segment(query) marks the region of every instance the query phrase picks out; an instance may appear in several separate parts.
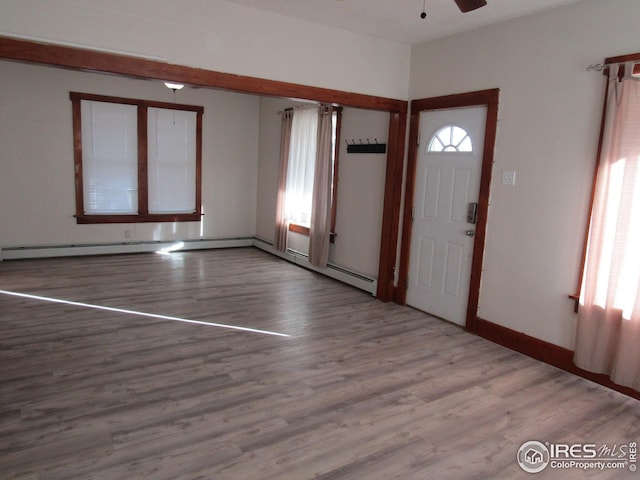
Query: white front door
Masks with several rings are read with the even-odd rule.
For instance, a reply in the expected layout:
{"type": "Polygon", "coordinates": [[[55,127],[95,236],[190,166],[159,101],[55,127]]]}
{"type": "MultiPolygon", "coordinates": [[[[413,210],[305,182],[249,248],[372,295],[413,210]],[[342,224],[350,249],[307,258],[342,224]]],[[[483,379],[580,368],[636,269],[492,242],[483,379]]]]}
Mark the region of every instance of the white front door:
{"type": "Polygon", "coordinates": [[[407,304],[459,325],[465,326],[468,301],[476,219],[474,213],[477,208],[483,153],[484,136],[487,107],[477,107],[427,111],[420,113],[420,142],[417,160],[407,296],[407,304]]]}

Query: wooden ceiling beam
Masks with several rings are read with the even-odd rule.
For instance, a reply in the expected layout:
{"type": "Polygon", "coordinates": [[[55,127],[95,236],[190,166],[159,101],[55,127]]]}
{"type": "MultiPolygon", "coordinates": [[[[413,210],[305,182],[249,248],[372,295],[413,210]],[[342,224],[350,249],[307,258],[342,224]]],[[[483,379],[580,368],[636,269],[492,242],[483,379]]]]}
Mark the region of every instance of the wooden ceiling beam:
{"type": "Polygon", "coordinates": [[[92,72],[113,74],[136,78],[177,82],[195,86],[251,94],[302,99],[358,108],[402,113],[406,113],[408,108],[407,101],[271,80],[190,67],[137,57],[81,48],[51,44],[0,36],[0,59],[19,61],[92,72]]]}

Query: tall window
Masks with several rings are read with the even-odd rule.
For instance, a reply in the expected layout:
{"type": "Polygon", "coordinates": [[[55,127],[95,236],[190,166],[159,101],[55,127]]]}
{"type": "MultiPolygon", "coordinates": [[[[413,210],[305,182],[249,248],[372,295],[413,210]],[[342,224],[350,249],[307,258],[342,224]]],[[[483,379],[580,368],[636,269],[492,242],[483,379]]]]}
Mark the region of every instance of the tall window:
{"type": "Polygon", "coordinates": [[[188,111],[179,111],[150,107],[148,111],[148,149],[147,156],[149,214],[196,212],[196,137],[195,133],[197,120],[196,112],[188,111]]]}
{"type": "Polygon", "coordinates": [[[76,215],[78,223],[116,223],[182,221],[201,221],[201,197],[202,107],[162,103],[77,93],[71,93],[73,111],[76,194],[76,215]]]}
{"type": "Polygon", "coordinates": [[[293,116],[292,123],[286,189],[285,214],[290,223],[308,227],[310,223],[311,215],[314,174],[317,145],[318,114],[316,108],[309,108],[296,111],[293,116]]]}
{"type": "MultiPolygon", "coordinates": [[[[285,207],[285,215],[289,222],[291,230],[301,233],[308,234],[311,216],[313,190],[318,128],[318,108],[296,110],[292,121],[286,186],[285,207]]],[[[332,209],[331,230],[335,233],[335,210],[338,173],[338,148],[339,128],[341,109],[335,109],[332,115],[332,209]]]]}

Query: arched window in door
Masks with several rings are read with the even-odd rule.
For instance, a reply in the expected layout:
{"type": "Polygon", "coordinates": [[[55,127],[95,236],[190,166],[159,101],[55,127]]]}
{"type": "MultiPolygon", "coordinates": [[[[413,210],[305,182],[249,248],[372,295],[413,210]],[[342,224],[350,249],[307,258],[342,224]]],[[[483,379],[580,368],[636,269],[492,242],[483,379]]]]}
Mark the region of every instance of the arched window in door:
{"type": "Polygon", "coordinates": [[[427,152],[439,153],[456,152],[469,153],[473,151],[473,147],[471,139],[468,133],[463,128],[453,125],[446,125],[435,132],[428,143],[427,152]]]}

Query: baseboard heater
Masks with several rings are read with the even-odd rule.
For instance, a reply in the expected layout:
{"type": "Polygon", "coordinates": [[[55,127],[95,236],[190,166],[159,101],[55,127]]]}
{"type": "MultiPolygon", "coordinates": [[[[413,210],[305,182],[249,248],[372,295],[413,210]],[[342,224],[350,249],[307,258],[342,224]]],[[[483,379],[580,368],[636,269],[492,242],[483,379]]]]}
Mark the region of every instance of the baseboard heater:
{"type": "Polygon", "coordinates": [[[0,248],[0,260],[5,260],[39,258],[71,256],[101,255],[131,253],[139,253],[178,250],[182,251],[189,250],[246,247],[253,247],[253,237],[243,237],[239,238],[217,239],[202,239],[174,241],[152,241],[117,243],[45,246],[9,247],[0,248]]]}
{"type": "Polygon", "coordinates": [[[258,238],[254,238],[253,246],[267,252],[307,269],[314,271],[367,292],[374,296],[376,295],[377,287],[377,279],[352,271],[331,263],[325,268],[320,268],[313,265],[309,262],[308,255],[289,248],[285,253],[279,251],[274,248],[272,242],[258,238]]]}

